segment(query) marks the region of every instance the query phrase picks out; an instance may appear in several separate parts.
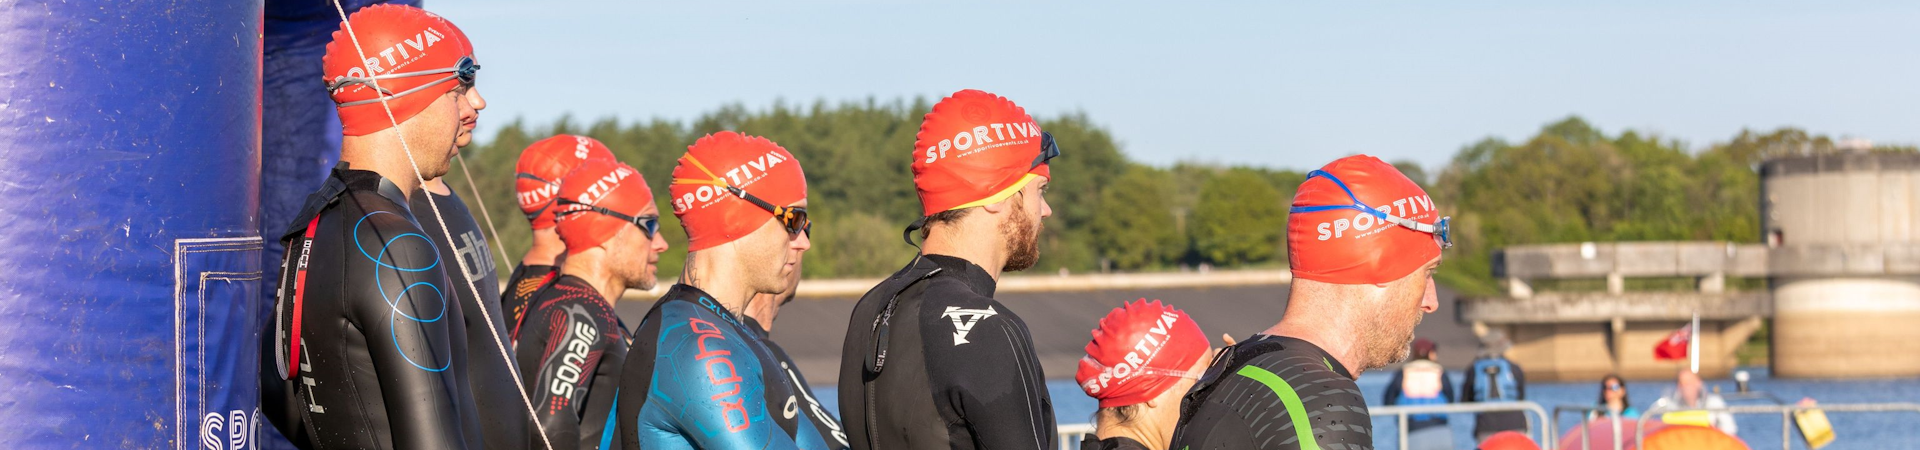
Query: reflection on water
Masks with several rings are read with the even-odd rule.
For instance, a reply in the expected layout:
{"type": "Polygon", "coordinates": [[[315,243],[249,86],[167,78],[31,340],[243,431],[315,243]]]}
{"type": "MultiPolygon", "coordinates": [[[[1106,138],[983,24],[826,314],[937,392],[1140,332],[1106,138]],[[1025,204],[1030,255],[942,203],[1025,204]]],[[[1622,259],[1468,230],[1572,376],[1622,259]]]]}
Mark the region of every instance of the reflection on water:
{"type": "MultiPolygon", "coordinates": [[[[1747,368],[1752,377],[1752,390],[1768,392],[1789,402],[1808,396],[1827,403],[1920,402],[1920,378],[1857,380],[1773,380],[1766,368],[1747,368]]],[[[1828,412],[1838,439],[1824,450],[1920,448],[1920,413],[1848,413],[1828,412]]],[[[1529,399],[1549,409],[1557,405],[1593,405],[1598,399],[1598,380],[1574,383],[1533,383],[1526,386],[1529,399]]],[[[1047,383],[1055,405],[1057,420],[1061,423],[1090,422],[1097,403],[1082,393],[1070,379],[1052,379],[1047,383]]],[[[1738,415],[1740,437],[1756,449],[1780,448],[1781,422],[1777,414],[1738,415]]],[[[1675,388],[1672,380],[1659,381],[1628,381],[1629,396],[1634,406],[1645,411],[1658,398],[1675,388]]],[[[1364,373],[1358,383],[1372,405],[1378,405],[1390,376],[1386,371],[1364,373]]],[[[1374,418],[1375,440],[1379,449],[1390,449],[1397,445],[1397,429],[1392,416],[1374,418]]],[[[1457,448],[1471,449],[1472,414],[1450,415],[1457,448]]],[[[817,396],[827,408],[837,412],[837,393],[832,387],[817,388],[817,396]]],[[[1717,387],[1729,395],[1735,390],[1732,379],[1708,380],[1709,389],[1717,387]]],[[[1562,417],[1562,429],[1570,429],[1577,418],[1570,414],[1562,417]]],[[[1465,376],[1456,370],[1449,375],[1457,390],[1465,376]]],[[[1792,449],[1806,448],[1795,430],[1792,449]]],[[[1751,401],[1732,401],[1733,405],[1756,404],[1751,401]]]]}

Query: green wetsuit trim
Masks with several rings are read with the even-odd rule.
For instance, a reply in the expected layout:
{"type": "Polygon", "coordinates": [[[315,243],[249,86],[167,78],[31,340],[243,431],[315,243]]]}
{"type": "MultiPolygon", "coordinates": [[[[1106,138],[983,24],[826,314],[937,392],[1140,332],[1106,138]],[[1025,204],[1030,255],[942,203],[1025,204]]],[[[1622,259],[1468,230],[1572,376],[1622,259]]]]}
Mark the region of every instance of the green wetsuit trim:
{"type": "Polygon", "coordinates": [[[1295,428],[1301,450],[1320,450],[1314,438],[1310,420],[1305,411],[1304,406],[1293,388],[1282,378],[1263,368],[1251,365],[1247,365],[1238,370],[1237,374],[1260,382],[1270,388],[1282,401],[1295,428]]]}

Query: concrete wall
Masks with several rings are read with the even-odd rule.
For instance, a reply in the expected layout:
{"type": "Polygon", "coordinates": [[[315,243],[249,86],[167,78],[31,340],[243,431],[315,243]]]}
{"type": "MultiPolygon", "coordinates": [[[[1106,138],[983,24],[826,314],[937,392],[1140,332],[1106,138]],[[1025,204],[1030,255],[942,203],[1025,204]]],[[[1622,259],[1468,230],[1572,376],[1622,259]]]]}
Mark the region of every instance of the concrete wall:
{"type": "MultiPolygon", "coordinates": [[[[1685,325],[1687,321],[1621,321],[1616,323],[1565,323],[1496,325],[1491,327],[1505,330],[1515,343],[1508,356],[1523,367],[1531,381],[1591,381],[1611,372],[1633,380],[1672,380],[1676,372],[1690,366],[1687,360],[1655,361],[1652,349],[1672,332],[1685,325]]],[[[1701,374],[1711,378],[1727,376],[1736,364],[1735,351],[1759,326],[1760,318],[1738,320],[1702,321],[1701,350],[1701,374]]]]}
{"type": "Polygon", "coordinates": [[[1774,375],[1785,377],[1857,377],[1920,376],[1920,308],[1920,155],[1842,154],[1772,160],[1763,164],[1763,228],[1771,246],[1768,271],[1773,275],[1774,309],[1772,343],[1774,375]]]}

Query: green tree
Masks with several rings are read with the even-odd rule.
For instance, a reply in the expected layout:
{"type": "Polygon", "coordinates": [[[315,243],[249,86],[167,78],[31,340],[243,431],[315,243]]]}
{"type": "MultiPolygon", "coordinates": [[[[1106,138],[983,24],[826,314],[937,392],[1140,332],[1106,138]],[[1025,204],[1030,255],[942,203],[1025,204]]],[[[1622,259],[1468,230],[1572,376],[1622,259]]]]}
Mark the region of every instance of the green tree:
{"type": "Polygon", "coordinates": [[[1137,270],[1159,266],[1181,256],[1185,250],[1179,233],[1170,201],[1172,185],[1164,172],[1141,166],[1135,166],[1103,188],[1100,196],[1101,212],[1094,216],[1088,230],[1101,257],[1111,262],[1114,269],[1125,270],[1137,270]]]}
{"type": "Polygon", "coordinates": [[[1252,170],[1232,169],[1213,177],[1202,187],[1191,225],[1192,240],[1196,251],[1205,259],[1216,264],[1229,265],[1264,262],[1273,259],[1278,250],[1284,227],[1285,211],[1280,193],[1260,174],[1252,170]]]}

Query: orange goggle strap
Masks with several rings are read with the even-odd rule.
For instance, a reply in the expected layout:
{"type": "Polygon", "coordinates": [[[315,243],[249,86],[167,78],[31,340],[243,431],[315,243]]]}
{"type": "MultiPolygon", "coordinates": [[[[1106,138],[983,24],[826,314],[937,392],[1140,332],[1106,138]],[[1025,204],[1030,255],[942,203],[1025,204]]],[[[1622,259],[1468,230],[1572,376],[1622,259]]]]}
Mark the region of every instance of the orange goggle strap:
{"type": "Polygon", "coordinates": [[[787,217],[791,216],[792,208],[774,205],[751,194],[743,189],[731,185],[708,169],[692,155],[689,153],[681,157],[681,161],[686,162],[711,178],[707,180],[691,179],[674,179],[672,184],[687,184],[708,185],[722,188],[733,195],[757,206],[770,213],[774,218],[783,220],[783,227],[787,217]]]}

